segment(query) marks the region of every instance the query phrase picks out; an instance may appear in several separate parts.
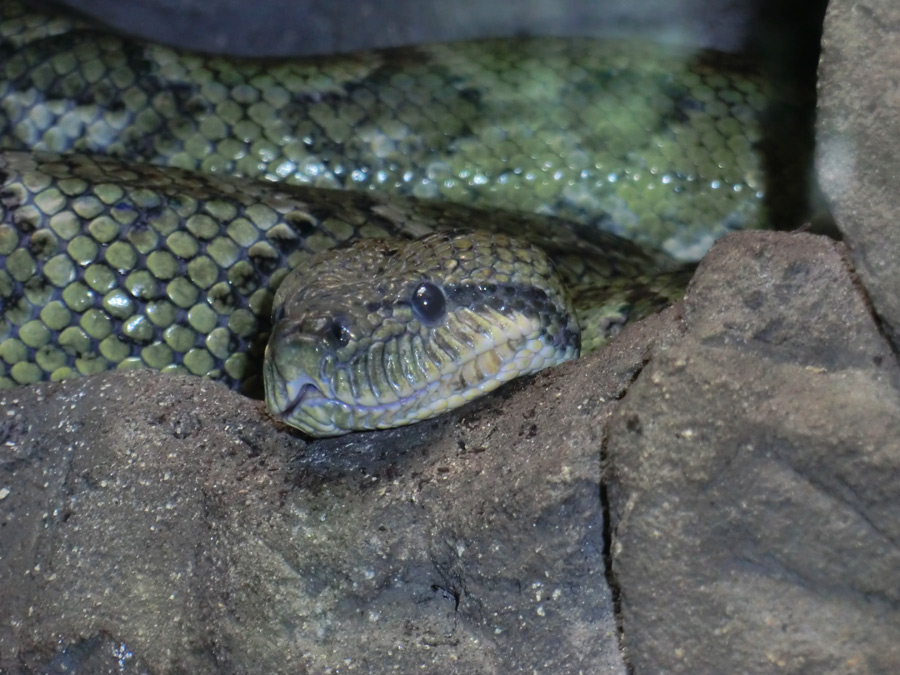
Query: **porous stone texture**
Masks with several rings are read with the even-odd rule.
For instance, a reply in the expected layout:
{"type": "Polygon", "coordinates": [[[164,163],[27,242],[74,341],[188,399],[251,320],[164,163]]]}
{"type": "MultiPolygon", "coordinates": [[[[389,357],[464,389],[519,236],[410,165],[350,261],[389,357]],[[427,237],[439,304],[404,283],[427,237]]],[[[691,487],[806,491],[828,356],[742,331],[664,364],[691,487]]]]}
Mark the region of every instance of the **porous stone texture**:
{"type": "Polygon", "coordinates": [[[733,236],[705,257],[684,301],[682,336],[657,351],[617,407],[610,424],[606,449],[613,533],[612,571],[621,593],[621,624],[628,657],[636,672],[697,673],[893,673],[900,667],[900,368],[867,308],[864,294],[856,284],[842,246],[811,235],[756,234],[733,236]]]}
{"type": "Polygon", "coordinates": [[[0,672],[192,673],[403,672],[465,673],[786,672],[890,673],[900,671],[900,370],[888,343],[880,334],[841,245],[818,236],[756,233],[728,237],[703,261],[684,302],[629,328],[605,351],[513,384],[450,415],[402,429],[310,442],[269,418],[261,405],[204,380],[139,372],[115,373],[3,392],[0,405],[0,672]]]}
{"type": "Polygon", "coordinates": [[[896,269],[900,258],[900,237],[897,232],[897,215],[900,211],[900,156],[897,151],[898,121],[900,117],[900,17],[900,4],[889,0],[861,0],[853,2],[831,2],[827,13],[819,73],[819,96],[817,132],[817,165],[820,181],[838,225],[849,247],[854,264],[878,313],[895,345],[900,345],[900,275],[896,269]]]}
{"type": "Polygon", "coordinates": [[[489,399],[439,419],[398,430],[310,442],[268,417],[262,405],[205,380],[134,371],[8,391],[0,395],[0,591],[0,671],[35,673],[67,667],[81,672],[220,673],[376,672],[495,673],[515,671],[623,673],[611,596],[605,577],[599,446],[610,406],[643,362],[640,350],[611,350],[588,371],[578,364],[510,386],[489,399]]]}

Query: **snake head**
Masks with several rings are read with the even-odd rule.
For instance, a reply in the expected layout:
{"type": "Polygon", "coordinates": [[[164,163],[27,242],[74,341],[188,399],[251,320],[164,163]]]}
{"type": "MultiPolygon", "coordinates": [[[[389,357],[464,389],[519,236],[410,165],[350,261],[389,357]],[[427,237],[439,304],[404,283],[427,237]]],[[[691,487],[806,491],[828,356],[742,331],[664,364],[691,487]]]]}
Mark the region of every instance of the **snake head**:
{"type": "Polygon", "coordinates": [[[359,240],[346,248],[322,252],[288,275],[277,291],[273,305],[273,329],[266,349],[264,371],[267,404],[272,413],[312,436],[331,436],[358,430],[392,427],[419,421],[457,407],[513,379],[574,358],[579,354],[580,332],[568,294],[547,256],[538,248],[503,235],[475,232],[434,234],[419,240],[359,240]]]}

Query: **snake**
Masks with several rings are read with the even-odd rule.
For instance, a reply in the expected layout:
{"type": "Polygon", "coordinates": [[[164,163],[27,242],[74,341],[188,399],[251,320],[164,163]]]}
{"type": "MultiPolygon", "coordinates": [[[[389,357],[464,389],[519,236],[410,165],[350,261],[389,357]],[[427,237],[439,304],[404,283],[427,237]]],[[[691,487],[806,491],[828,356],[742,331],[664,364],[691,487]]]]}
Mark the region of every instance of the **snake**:
{"type": "Polygon", "coordinates": [[[775,96],[767,80],[734,56],[631,41],[582,38],[497,39],[281,61],[243,60],[189,53],[116,35],[75,17],[39,13],[19,2],[3,2],[0,22],[0,389],[115,369],[143,368],[208,377],[266,401],[272,415],[314,437],[409,424],[457,407],[509,381],[600,348],[628,323],[681,297],[695,262],[718,237],[733,230],[767,226],[774,201],[765,156],[765,114],[775,96]]]}

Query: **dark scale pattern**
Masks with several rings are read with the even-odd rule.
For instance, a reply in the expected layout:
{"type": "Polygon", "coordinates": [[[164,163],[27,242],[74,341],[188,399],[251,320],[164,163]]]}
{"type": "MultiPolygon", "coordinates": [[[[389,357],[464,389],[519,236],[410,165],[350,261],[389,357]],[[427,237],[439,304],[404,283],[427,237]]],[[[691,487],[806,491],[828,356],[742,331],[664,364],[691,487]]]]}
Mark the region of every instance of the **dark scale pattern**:
{"type": "MultiPolygon", "coordinates": [[[[562,227],[555,219],[522,214],[486,213],[463,206],[361,195],[347,201],[340,192],[241,181],[102,158],[6,152],[0,158],[0,387],[115,368],[145,367],[219,377],[230,385],[259,390],[249,378],[257,377],[275,290],[290,269],[306,264],[312,254],[362,238],[416,238],[463,223],[528,239],[548,252],[567,285],[587,284],[602,296],[577,305],[583,326],[608,324],[608,316],[623,317],[624,298],[629,298],[627,316],[639,316],[678,296],[683,284],[655,282],[662,269],[657,259],[618,238],[562,227]]],[[[491,281],[492,291],[507,302],[517,302],[521,291],[491,281]]],[[[334,277],[360,279],[353,260],[343,257],[334,277]]],[[[391,308],[382,297],[360,301],[367,314],[378,314],[391,308]]],[[[590,328],[596,347],[608,338],[608,331],[590,328]]],[[[399,252],[390,246],[385,249],[386,261],[399,252]]],[[[376,293],[380,284],[366,283],[376,293]]],[[[501,273],[506,263],[494,264],[501,273]]]]}
{"type": "MultiPolygon", "coordinates": [[[[49,20],[12,1],[0,4],[0,147],[26,152],[0,152],[0,387],[118,367],[151,367],[220,377],[234,387],[256,375],[276,290],[291,268],[305,266],[312,254],[360,239],[385,237],[420,238],[437,230],[474,228],[524,239],[547,253],[572,294],[588,350],[598,347],[625,323],[681,295],[686,273],[597,227],[655,244],[682,258],[695,258],[730,227],[763,223],[759,114],[767,106],[767,88],[749,72],[732,69],[730,60],[644,45],[584,40],[494,41],[286,63],[238,62],[186,54],[109,35],[65,19],[49,20]],[[40,154],[47,151],[108,153],[122,160],[40,154]],[[524,211],[560,214],[583,224],[565,223],[524,211]],[[216,173],[268,179],[263,183],[217,178],[216,173]],[[437,199],[427,202],[383,196],[382,192],[437,199]],[[321,187],[363,189],[359,192],[325,190],[321,187]]],[[[535,263],[518,247],[494,249],[482,262],[498,307],[516,307],[557,322],[540,309],[546,298],[509,279],[535,263]]],[[[371,337],[353,334],[353,312],[327,326],[338,354],[384,338],[390,312],[410,313],[409,300],[387,301],[370,293],[359,305],[377,330],[371,337]]],[[[363,393],[367,375],[403,376],[401,360],[378,356],[379,348],[349,375],[349,385],[363,393]]],[[[405,344],[405,352],[440,363],[459,349],[451,337],[443,336],[442,346],[405,344]]],[[[378,296],[388,287],[364,274],[363,286],[378,296]]],[[[559,342],[570,346],[578,330],[556,327],[559,342]]],[[[341,262],[334,278],[346,279],[356,261],[341,262]]],[[[392,244],[383,257],[400,255],[392,244]]]]}
{"type": "Polygon", "coordinates": [[[629,42],[549,39],[486,41],[289,62],[236,61],[178,53],[170,49],[99,33],[94,27],[57,20],[51,31],[15,2],[3,2],[0,15],[0,69],[0,147],[58,151],[85,150],[178,167],[325,187],[369,190],[556,215],[591,224],[661,248],[681,259],[697,259],[717,237],[734,228],[762,225],[765,182],[762,171],[760,115],[771,100],[767,85],[732,57],[629,42]]]}
{"type": "MultiPolygon", "coordinates": [[[[0,230],[0,387],[120,367],[146,367],[220,377],[232,386],[256,372],[268,332],[273,290],[288,268],[309,256],[315,246],[335,245],[325,225],[317,225],[314,237],[279,237],[279,246],[272,246],[266,234],[292,225],[252,189],[241,194],[229,184],[197,176],[182,182],[181,175],[151,170],[140,176],[124,171],[118,163],[85,159],[62,162],[49,157],[45,174],[28,155],[9,155],[0,159],[4,165],[0,230]],[[80,210],[84,219],[69,217],[80,210]]],[[[302,202],[278,204],[280,210],[302,207],[302,202]]]]}
{"type": "Polygon", "coordinates": [[[578,356],[580,331],[565,284],[547,255],[537,246],[496,233],[474,231],[453,233],[441,232],[413,241],[367,239],[355,242],[349,250],[327,252],[286,277],[274,300],[279,318],[265,354],[266,389],[270,410],[290,424],[316,436],[405,424],[457,407],[515,377],[532,373],[578,356]],[[422,292],[435,304],[431,312],[419,306],[422,292]]]}

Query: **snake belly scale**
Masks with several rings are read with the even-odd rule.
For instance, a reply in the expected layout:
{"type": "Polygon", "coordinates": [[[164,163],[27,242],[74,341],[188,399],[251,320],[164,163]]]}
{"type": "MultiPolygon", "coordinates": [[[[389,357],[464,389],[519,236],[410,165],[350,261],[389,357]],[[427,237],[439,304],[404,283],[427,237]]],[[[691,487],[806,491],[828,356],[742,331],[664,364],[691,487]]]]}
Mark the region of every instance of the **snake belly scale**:
{"type": "Polygon", "coordinates": [[[147,367],[219,378],[231,386],[259,392],[264,351],[267,400],[272,411],[313,436],[408,423],[461,404],[507,380],[599,347],[626,322],[663,306],[682,294],[689,272],[665,257],[615,236],[621,233],[690,260],[731,228],[759,226],[765,222],[757,116],[768,96],[761,81],[643,46],[629,56],[619,44],[588,41],[498,42],[271,65],[196,56],[104,35],[73,21],[41,17],[8,2],[0,19],[0,219],[0,387],[120,368],[147,367]],[[537,100],[566,102],[530,120],[521,116],[537,100]]]}

